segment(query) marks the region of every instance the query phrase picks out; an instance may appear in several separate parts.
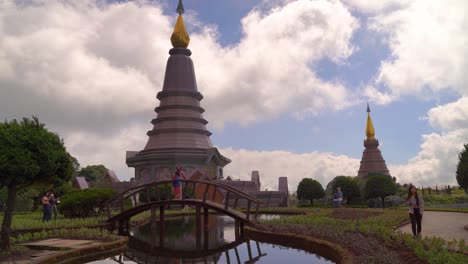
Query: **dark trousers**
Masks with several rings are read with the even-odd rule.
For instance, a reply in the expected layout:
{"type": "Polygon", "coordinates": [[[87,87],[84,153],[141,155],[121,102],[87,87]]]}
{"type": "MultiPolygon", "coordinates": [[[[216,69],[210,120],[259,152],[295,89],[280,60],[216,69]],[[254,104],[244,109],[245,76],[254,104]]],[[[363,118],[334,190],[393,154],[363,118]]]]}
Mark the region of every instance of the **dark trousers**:
{"type": "Polygon", "coordinates": [[[411,213],[409,214],[411,221],[412,228],[412,232],[414,236],[419,235],[421,232],[421,226],[422,216],[420,213],[420,212],[419,208],[414,208],[413,211],[415,213],[411,214],[411,213]]]}
{"type": "Polygon", "coordinates": [[[51,220],[51,209],[50,205],[46,204],[44,204],[43,207],[43,221],[47,221],[51,220]]]}

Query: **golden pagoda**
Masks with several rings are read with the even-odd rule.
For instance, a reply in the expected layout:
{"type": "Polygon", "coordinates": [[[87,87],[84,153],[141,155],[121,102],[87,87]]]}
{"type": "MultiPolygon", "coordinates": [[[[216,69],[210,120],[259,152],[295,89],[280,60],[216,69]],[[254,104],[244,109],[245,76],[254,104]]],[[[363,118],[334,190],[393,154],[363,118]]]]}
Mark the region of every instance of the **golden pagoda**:
{"type": "Polygon", "coordinates": [[[378,147],[380,142],[375,138],[375,132],[374,128],[370,114],[370,108],[368,103],[367,106],[367,113],[366,134],[366,138],[364,141],[364,145],[365,149],[363,152],[362,158],[360,163],[360,167],[358,173],[358,177],[362,179],[366,179],[370,174],[378,174],[391,176],[382,155],[378,147]]]}

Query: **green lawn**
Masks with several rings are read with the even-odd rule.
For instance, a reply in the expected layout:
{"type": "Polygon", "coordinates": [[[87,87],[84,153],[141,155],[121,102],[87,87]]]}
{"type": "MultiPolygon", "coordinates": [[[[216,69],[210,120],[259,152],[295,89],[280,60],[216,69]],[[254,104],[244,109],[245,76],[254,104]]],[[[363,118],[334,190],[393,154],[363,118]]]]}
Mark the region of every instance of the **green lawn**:
{"type": "Polygon", "coordinates": [[[468,263],[468,247],[464,241],[448,241],[438,238],[415,239],[410,235],[393,231],[391,228],[408,219],[407,213],[403,210],[387,209],[383,210],[379,209],[343,209],[340,214],[334,213],[332,209],[323,209],[319,211],[310,209],[306,215],[289,216],[271,220],[262,221],[264,230],[276,233],[291,233],[319,238],[340,244],[358,255],[358,263],[402,263],[398,248],[403,247],[413,252],[419,257],[426,260],[430,263],[444,264],[449,263],[468,263]],[[464,253],[461,254],[453,251],[464,253]]]}

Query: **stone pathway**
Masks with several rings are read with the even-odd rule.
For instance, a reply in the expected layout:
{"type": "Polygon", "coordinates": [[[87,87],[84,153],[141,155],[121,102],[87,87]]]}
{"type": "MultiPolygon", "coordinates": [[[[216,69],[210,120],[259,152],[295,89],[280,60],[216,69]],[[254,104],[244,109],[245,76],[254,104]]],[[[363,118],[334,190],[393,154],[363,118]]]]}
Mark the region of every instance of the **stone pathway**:
{"type": "MultiPolygon", "coordinates": [[[[435,236],[440,237],[448,241],[455,239],[463,239],[468,243],[468,231],[464,229],[464,225],[468,225],[468,213],[444,212],[429,211],[425,211],[423,216],[422,223],[422,232],[421,232],[424,237],[429,236],[435,236]]],[[[412,234],[411,228],[411,224],[407,224],[399,228],[401,231],[412,234]]]]}
{"type": "MultiPolygon", "coordinates": [[[[77,249],[101,244],[103,243],[90,240],[83,240],[61,239],[46,239],[48,240],[43,240],[31,242],[23,243],[19,245],[28,247],[32,249],[27,259],[15,261],[15,263],[20,264],[27,264],[34,263],[35,259],[45,256],[53,254],[65,249],[77,249]]],[[[6,262],[0,262],[1,264],[6,262]]]]}

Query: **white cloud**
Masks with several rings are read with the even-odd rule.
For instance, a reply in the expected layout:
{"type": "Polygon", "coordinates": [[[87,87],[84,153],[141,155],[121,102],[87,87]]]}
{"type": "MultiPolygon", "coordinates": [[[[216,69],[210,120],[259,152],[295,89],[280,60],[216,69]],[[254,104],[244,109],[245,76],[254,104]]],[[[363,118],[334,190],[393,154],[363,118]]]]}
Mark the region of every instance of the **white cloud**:
{"type": "Polygon", "coordinates": [[[382,92],[373,86],[368,85],[363,88],[362,94],[372,102],[373,102],[379,105],[384,105],[389,104],[395,100],[395,96],[386,92],[382,92]]]}
{"type": "Polygon", "coordinates": [[[125,162],[126,158],[126,150],[142,149],[147,140],[143,135],[148,130],[138,125],[132,124],[126,128],[109,135],[101,135],[97,134],[92,131],[76,131],[69,134],[64,140],[68,151],[77,158],[82,167],[89,165],[102,164],[108,168],[114,170],[119,178],[122,180],[130,180],[134,175],[134,168],[128,168],[125,162]]]}
{"type": "MultiPolygon", "coordinates": [[[[138,149],[146,139],[144,131],[151,128],[149,122],[154,115],[152,109],[159,103],[154,97],[161,88],[175,16],[164,16],[160,4],[143,1],[110,4],[95,0],[74,1],[60,0],[36,0],[29,4],[8,0],[0,2],[0,119],[18,118],[35,114],[50,127],[64,137],[71,153],[81,161],[82,165],[103,163],[126,174],[123,156],[127,149],[138,149]],[[135,136],[142,139],[130,139],[135,136]]],[[[312,68],[319,60],[327,59],[340,64],[354,51],[350,41],[354,31],[358,26],[357,21],[339,1],[313,1],[299,0],[287,2],[270,10],[254,10],[242,20],[243,36],[237,45],[223,47],[219,44],[215,27],[203,24],[188,12],[185,20],[198,28],[198,32],[190,32],[192,49],[199,89],[206,96],[201,105],[207,109],[206,117],[212,125],[220,127],[227,121],[244,124],[288,113],[299,115],[316,114],[325,109],[339,110],[353,104],[353,97],[341,83],[321,80],[312,68]]]]}
{"type": "Polygon", "coordinates": [[[389,166],[392,175],[396,176],[399,181],[403,183],[413,183],[422,186],[446,185],[448,184],[457,185],[455,175],[456,167],[458,163],[458,155],[466,142],[468,142],[468,129],[459,129],[443,134],[432,133],[427,135],[423,135],[423,142],[421,145],[421,150],[414,158],[410,159],[406,165],[389,166]]]}
{"type": "Polygon", "coordinates": [[[412,2],[409,0],[381,0],[377,1],[361,0],[342,0],[347,4],[354,9],[364,13],[375,14],[375,13],[388,12],[397,9],[399,9],[410,4],[412,2]]]}
{"type": "Polygon", "coordinates": [[[396,95],[414,95],[426,98],[437,98],[439,92],[445,90],[459,94],[468,94],[468,78],[464,71],[468,65],[468,21],[465,16],[468,11],[468,2],[463,0],[442,1],[438,0],[414,0],[408,5],[390,12],[379,13],[369,19],[369,27],[373,30],[387,35],[392,57],[382,62],[376,82],[383,84],[396,95]]]}
{"type": "Polygon", "coordinates": [[[251,175],[251,171],[258,170],[260,174],[261,188],[271,190],[278,190],[278,177],[283,176],[287,176],[290,193],[296,191],[297,186],[302,178],[311,178],[320,182],[324,188],[335,176],[344,175],[349,176],[356,175],[359,167],[359,160],[342,155],[316,152],[300,154],[280,150],[276,151],[259,151],[242,149],[224,148],[220,150],[223,154],[232,159],[232,163],[226,166],[224,170],[225,177],[229,175],[236,179],[249,180],[251,175]]]}
{"type": "Polygon", "coordinates": [[[463,97],[458,100],[454,102],[439,106],[433,108],[429,110],[428,115],[428,119],[431,126],[441,129],[445,131],[452,131],[458,129],[468,129],[468,97],[463,97]]]}

